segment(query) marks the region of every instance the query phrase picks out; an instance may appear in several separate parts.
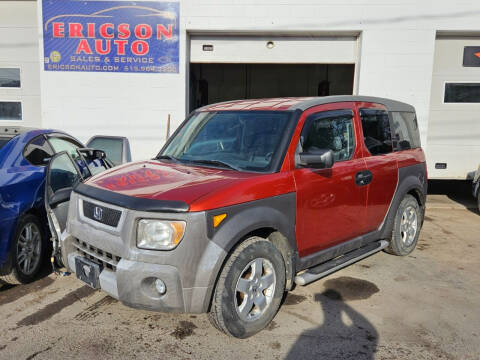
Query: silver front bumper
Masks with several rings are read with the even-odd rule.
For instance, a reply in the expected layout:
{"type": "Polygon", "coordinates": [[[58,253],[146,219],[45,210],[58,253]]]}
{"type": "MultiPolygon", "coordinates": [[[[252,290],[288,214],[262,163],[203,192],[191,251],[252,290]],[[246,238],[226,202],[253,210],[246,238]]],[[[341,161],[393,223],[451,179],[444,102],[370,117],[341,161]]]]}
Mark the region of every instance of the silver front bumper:
{"type": "Polygon", "coordinates": [[[84,198],[72,192],[66,232],[61,241],[63,260],[71,272],[75,272],[75,257],[81,256],[101,264],[103,268],[99,277],[100,288],[111,296],[132,307],[165,312],[182,312],[199,313],[207,311],[216,276],[226,254],[224,250],[207,238],[205,213],[146,213],[120,208],[91,199],[86,200],[105,206],[121,210],[122,214],[117,228],[98,223],[84,216],[82,210],[82,202],[84,198]],[[138,249],[135,244],[136,224],[139,218],[151,218],[183,220],[187,222],[187,228],[183,239],[176,249],[169,251],[155,251],[138,249]],[[167,292],[160,296],[154,285],[156,279],[161,279],[166,285],[167,292]]]}

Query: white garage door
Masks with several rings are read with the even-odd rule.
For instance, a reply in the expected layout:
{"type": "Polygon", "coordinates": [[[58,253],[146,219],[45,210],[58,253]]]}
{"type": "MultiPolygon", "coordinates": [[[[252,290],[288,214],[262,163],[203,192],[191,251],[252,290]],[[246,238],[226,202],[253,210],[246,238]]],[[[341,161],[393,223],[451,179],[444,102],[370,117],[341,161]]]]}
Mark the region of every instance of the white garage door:
{"type": "Polygon", "coordinates": [[[356,63],[357,45],[357,37],[263,37],[205,36],[191,36],[191,43],[190,62],[195,63],[270,63],[323,64],[352,64],[356,63]]]}
{"type": "Polygon", "coordinates": [[[480,38],[439,37],[436,41],[435,52],[427,142],[427,158],[429,178],[460,179],[466,179],[470,177],[480,162],[480,38]]]}

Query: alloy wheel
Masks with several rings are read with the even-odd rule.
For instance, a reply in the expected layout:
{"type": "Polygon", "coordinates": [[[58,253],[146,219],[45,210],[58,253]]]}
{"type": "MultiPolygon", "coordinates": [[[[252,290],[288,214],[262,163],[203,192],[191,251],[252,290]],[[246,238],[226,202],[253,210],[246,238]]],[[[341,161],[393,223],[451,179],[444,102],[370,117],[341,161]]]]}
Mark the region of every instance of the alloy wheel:
{"type": "Polygon", "coordinates": [[[26,275],[31,275],[36,269],[40,261],[41,249],[41,237],[39,227],[34,223],[30,222],[30,223],[25,224],[20,233],[17,243],[17,262],[19,270],[26,275]]]}
{"type": "Polygon", "coordinates": [[[252,321],[256,320],[262,316],[270,305],[274,296],[276,281],[276,277],[274,268],[271,262],[264,258],[257,258],[249,263],[243,270],[237,282],[235,292],[235,304],[237,312],[240,318],[245,321],[252,321]]]}
{"type": "Polygon", "coordinates": [[[410,246],[414,241],[417,233],[418,225],[418,218],[416,208],[410,205],[405,208],[402,215],[400,227],[401,237],[403,242],[406,246],[410,246]]]}

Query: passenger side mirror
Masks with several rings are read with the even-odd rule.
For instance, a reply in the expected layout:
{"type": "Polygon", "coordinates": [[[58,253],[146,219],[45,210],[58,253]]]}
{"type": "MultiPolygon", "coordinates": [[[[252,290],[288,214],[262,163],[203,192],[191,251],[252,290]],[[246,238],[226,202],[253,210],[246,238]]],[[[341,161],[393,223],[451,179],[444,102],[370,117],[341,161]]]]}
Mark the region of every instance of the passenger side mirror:
{"type": "Polygon", "coordinates": [[[99,159],[105,159],[106,157],[105,151],[101,150],[94,149],[88,148],[79,148],[78,151],[86,158],[90,160],[99,159]]]}
{"type": "Polygon", "coordinates": [[[322,168],[326,169],[332,167],[334,163],[334,155],[332,150],[328,149],[329,150],[325,149],[321,150],[312,150],[308,152],[304,152],[299,154],[299,161],[298,163],[300,166],[314,168],[322,168]]]}
{"type": "Polygon", "coordinates": [[[102,136],[98,135],[92,137],[87,143],[86,145],[88,148],[99,149],[103,150],[109,160],[115,165],[126,163],[131,161],[131,154],[129,142],[126,137],[114,136],[102,136]]]}

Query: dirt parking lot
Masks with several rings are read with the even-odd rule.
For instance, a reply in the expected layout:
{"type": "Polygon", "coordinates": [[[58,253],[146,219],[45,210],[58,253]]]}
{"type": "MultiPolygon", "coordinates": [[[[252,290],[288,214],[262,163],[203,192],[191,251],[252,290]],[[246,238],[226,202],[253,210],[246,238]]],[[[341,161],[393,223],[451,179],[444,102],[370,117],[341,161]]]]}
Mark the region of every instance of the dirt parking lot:
{"type": "Polygon", "coordinates": [[[126,307],[101,292],[94,291],[72,277],[57,277],[51,274],[28,286],[0,287],[0,359],[114,359],[123,358],[156,359],[413,359],[480,359],[480,217],[476,212],[459,207],[433,206],[428,209],[425,223],[417,249],[410,256],[403,258],[392,256],[382,252],[305,287],[298,287],[287,296],[280,311],[268,329],[249,339],[237,340],[218,333],[209,323],[206,315],[163,314],[134,310],[126,307]]]}

